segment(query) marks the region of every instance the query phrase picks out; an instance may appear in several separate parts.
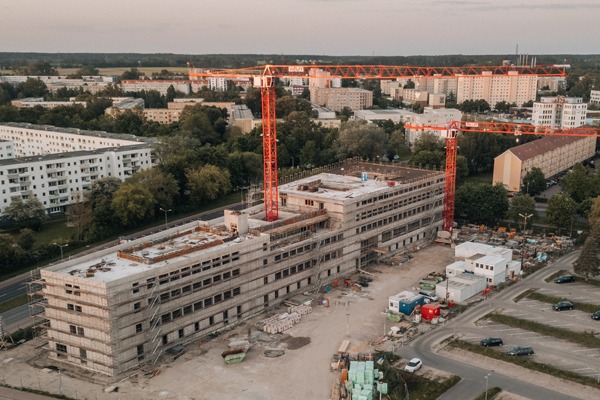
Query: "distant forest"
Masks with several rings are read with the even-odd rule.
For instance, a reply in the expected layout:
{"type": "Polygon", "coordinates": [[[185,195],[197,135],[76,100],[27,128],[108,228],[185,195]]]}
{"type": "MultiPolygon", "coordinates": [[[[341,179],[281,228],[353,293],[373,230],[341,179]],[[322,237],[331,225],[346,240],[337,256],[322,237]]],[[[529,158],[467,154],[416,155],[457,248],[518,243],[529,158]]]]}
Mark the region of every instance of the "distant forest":
{"type": "MultiPolygon", "coordinates": [[[[158,53],[154,54],[122,53],[27,53],[5,52],[0,54],[0,69],[9,70],[36,62],[48,62],[55,67],[66,68],[77,68],[83,65],[92,65],[97,68],[116,67],[185,67],[189,61],[194,67],[233,68],[249,67],[264,64],[294,64],[300,62],[307,62],[341,64],[374,64],[397,65],[450,66],[479,65],[500,65],[503,60],[509,60],[514,63],[518,57],[514,54],[492,55],[448,55],[426,56],[343,56],[309,55],[258,54],[217,54],[195,55],[158,53]]],[[[589,70],[600,69],[600,54],[588,55],[557,54],[555,55],[535,55],[538,64],[570,64],[577,69],[589,70]]]]}

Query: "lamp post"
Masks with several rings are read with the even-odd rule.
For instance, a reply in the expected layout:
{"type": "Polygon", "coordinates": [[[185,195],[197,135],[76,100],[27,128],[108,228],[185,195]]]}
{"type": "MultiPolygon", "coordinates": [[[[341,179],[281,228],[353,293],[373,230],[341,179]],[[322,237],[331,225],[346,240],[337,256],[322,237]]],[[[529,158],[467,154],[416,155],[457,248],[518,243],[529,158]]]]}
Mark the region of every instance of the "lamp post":
{"type": "Polygon", "coordinates": [[[165,214],[165,229],[168,229],[168,226],[167,213],[172,211],[172,209],[164,209],[161,207],[160,206],[160,210],[164,212],[165,214]]]}
{"type": "Polygon", "coordinates": [[[521,253],[521,268],[523,268],[523,263],[525,248],[525,237],[526,225],[527,219],[533,216],[533,214],[524,215],[520,213],[519,212],[519,216],[523,218],[524,218],[523,231],[523,235],[521,253]]]}
{"type": "Polygon", "coordinates": [[[52,244],[55,245],[59,247],[60,248],[61,258],[61,262],[63,259],[63,247],[68,247],[68,243],[62,245],[55,242],[55,243],[52,244]]]}
{"type": "Polygon", "coordinates": [[[488,373],[485,377],[485,400],[489,399],[488,398],[488,380],[491,373],[488,373]]]}

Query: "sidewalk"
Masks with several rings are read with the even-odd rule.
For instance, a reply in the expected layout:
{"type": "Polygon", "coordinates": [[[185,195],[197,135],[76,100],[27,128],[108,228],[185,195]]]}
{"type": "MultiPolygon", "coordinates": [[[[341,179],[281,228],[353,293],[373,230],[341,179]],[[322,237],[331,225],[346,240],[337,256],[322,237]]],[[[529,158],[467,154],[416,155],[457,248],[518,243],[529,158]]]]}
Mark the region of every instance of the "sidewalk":
{"type": "Polygon", "coordinates": [[[53,399],[55,398],[40,395],[13,389],[0,386],[0,400],[44,400],[53,399]]]}

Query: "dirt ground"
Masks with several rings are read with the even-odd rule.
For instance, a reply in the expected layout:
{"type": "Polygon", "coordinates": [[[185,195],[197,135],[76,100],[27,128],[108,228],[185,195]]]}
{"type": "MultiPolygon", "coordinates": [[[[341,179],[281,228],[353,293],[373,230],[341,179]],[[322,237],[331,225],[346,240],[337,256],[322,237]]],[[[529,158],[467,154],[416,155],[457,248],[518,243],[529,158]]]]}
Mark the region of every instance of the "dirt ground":
{"type": "MultiPolygon", "coordinates": [[[[177,360],[152,367],[158,374],[145,374],[142,370],[112,385],[118,386],[118,392],[104,393],[108,383],[102,381],[103,377],[90,375],[81,379],[66,371],[60,375],[56,372],[42,369],[33,365],[43,366],[47,362],[43,357],[32,362],[37,347],[43,343],[34,340],[10,351],[0,352],[0,382],[17,387],[25,386],[54,393],[62,393],[72,398],[94,400],[115,399],[119,400],[150,399],[201,400],[207,399],[285,400],[328,400],[332,384],[339,379],[339,373],[330,369],[332,357],[344,339],[350,340],[349,353],[367,352],[373,349],[370,344],[389,330],[392,324],[385,316],[388,296],[414,288],[420,278],[432,271],[441,272],[453,259],[453,250],[446,246],[431,245],[412,254],[414,258],[400,266],[379,266],[370,269],[375,280],[360,292],[338,287],[326,295],[329,300],[329,307],[313,304],[312,313],[303,316],[301,321],[283,334],[270,335],[257,330],[255,323],[266,315],[244,323],[210,341],[187,346],[186,353],[177,360]],[[231,340],[249,340],[252,345],[243,362],[230,365],[224,364],[221,355],[231,340]],[[278,357],[266,357],[265,351],[271,355],[281,352],[285,353],[278,357]]],[[[398,341],[388,341],[378,347],[385,350],[402,344],[398,341]]],[[[426,365],[422,370],[432,376],[444,374],[426,365]]],[[[537,382],[556,379],[535,374],[531,378],[537,382]]],[[[503,400],[523,400],[508,393],[502,393],[503,400]]],[[[491,365],[488,369],[503,370],[501,366],[491,365]]],[[[419,329],[426,329],[429,325],[421,324],[419,329]]],[[[520,377],[529,372],[519,372],[520,377]]],[[[286,311],[282,308],[275,312],[286,311]]]]}

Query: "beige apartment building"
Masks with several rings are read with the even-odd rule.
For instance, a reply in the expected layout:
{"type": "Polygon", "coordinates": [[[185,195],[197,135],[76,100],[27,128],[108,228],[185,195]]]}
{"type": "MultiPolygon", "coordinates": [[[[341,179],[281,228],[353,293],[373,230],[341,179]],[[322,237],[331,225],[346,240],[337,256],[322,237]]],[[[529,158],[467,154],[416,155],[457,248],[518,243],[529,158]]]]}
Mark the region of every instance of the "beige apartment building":
{"type": "Polygon", "coordinates": [[[535,75],[522,75],[515,71],[509,71],[507,75],[495,75],[490,71],[485,71],[480,75],[466,76],[457,76],[457,91],[456,95],[458,104],[468,100],[475,100],[482,99],[487,101],[493,109],[498,102],[504,101],[511,103],[515,103],[519,106],[526,102],[536,99],[537,89],[537,81],[538,77],[535,75]]]}
{"type": "Polygon", "coordinates": [[[367,90],[355,88],[325,88],[316,86],[312,86],[309,88],[310,92],[310,101],[315,104],[326,107],[331,110],[340,112],[345,106],[353,110],[358,110],[372,107],[373,103],[373,93],[367,90]]]}
{"type": "Polygon", "coordinates": [[[493,183],[502,183],[510,191],[520,191],[522,186],[523,178],[534,167],[540,168],[545,177],[550,177],[575,165],[595,155],[596,137],[557,137],[546,137],[509,149],[494,159],[493,183]]]}
{"type": "Polygon", "coordinates": [[[42,311],[39,328],[44,328],[49,358],[117,378],[146,362],[154,362],[167,350],[176,345],[190,343],[244,320],[303,292],[315,293],[324,285],[353,273],[370,262],[416,246],[420,242],[432,240],[442,225],[444,173],[367,163],[346,163],[340,169],[281,185],[279,195],[279,221],[264,222],[264,208],[259,205],[240,211],[224,211],[224,217],[210,221],[198,221],[42,269],[38,278],[30,283],[30,293],[41,293],[42,299],[31,307],[42,311]]]}

